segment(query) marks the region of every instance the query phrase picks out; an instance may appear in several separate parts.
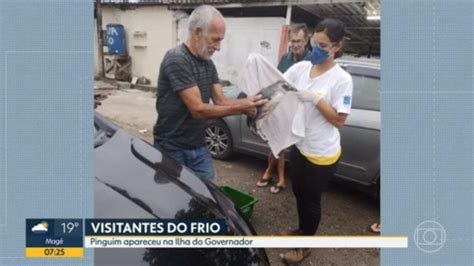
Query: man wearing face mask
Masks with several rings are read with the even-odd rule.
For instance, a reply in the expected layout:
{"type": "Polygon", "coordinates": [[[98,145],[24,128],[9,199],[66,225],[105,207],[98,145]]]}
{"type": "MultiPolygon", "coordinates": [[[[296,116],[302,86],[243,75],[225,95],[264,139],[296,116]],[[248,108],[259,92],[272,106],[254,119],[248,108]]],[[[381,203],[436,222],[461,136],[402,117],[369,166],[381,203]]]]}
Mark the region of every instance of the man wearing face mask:
{"type": "Polygon", "coordinates": [[[156,107],[158,114],[158,118],[154,128],[154,146],[166,154],[192,170],[198,176],[203,179],[213,180],[214,170],[212,164],[212,158],[205,145],[205,135],[206,119],[218,118],[230,115],[234,115],[243,113],[251,116],[255,115],[257,107],[265,103],[260,95],[238,100],[230,100],[224,97],[215,66],[211,59],[214,52],[218,51],[225,34],[225,25],[224,18],[218,10],[211,6],[203,5],[193,11],[188,20],[188,27],[189,33],[187,41],[168,51],[163,59],[160,68],[158,82],[156,107]],[[211,97],[214,104],[209,104],[211,97]]]}

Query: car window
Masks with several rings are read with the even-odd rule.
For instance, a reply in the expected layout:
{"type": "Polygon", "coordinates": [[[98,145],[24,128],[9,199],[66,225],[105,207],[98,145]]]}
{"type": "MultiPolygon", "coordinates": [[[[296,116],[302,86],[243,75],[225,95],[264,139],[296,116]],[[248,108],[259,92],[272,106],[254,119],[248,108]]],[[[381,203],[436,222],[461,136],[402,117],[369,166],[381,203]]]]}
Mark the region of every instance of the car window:
{"type": "Polygon", "coordinates": [[[352,108],[359,109],[371,110],[375,110],[380,111],[380,79],[376,79],[378,78],[352,74],[353,82],[353,101],[352,108]]]}

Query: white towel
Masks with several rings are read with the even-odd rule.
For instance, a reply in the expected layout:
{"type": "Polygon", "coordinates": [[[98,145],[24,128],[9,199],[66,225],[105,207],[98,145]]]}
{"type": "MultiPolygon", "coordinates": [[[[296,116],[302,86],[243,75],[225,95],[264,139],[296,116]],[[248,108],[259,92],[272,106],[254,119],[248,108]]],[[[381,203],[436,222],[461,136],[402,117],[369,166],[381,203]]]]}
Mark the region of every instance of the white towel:
{"type": "Polygon", "coordinates": [[[259,54],[253,53],[248,56],[248,57],[244,63],[239,77],[238,84],[237,84],[240,89],[249,96],[255,95],[262,89],[280,80],[285,80],[283,76],[266,58],[259,54]]]}
{"type": "MultiPolygon", "coordinates": [[[[274,156],[278,159],[278,154],[283,150],[300,141],[304,138],[305,134],[304,104],[297,98],[294,92],[288,92],[282,98],[271,114],[257,122],[257,130],[264,136],[274,156]]],[[[238,83],[238,87],[249,96],[255,95],[264,88],[280,80],[286,80],[283,76],[269,61],[259,54],[250,54],[245,63],[241,72],[238,83]]]]}

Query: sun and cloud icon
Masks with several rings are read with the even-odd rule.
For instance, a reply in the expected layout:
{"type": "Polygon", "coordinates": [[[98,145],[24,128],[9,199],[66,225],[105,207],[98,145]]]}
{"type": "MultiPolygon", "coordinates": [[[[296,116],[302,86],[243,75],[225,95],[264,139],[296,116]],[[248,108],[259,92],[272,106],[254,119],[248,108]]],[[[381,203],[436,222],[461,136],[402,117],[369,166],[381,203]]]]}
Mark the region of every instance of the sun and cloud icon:
{"type": "Polygon", "coordinates": [[[42,221],[42,222],[32,227],[32,232],[36,233],[40,233],[47,232],[48,230],[48,223],[46,221],[42,221]]]}

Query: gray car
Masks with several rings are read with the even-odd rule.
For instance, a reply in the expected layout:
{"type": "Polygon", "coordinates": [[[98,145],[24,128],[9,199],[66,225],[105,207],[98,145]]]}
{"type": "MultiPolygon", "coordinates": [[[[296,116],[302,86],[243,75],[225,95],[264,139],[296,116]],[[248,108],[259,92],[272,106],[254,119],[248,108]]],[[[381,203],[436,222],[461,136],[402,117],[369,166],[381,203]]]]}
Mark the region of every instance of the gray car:
{"type": "MultiPolygon", "coordinates": [[[[352,59],[337,60],[338,64],[352,75],[354,87],[353,92],[353,103],[351,112],[345,125],[340,129],[342,150],[342,156],[335,176],[337,180],[352,185],[370,195],[378,198],[380,189],[380,127],[381,123],[380,110],[380,61],[374,59],[370,60],[352,59]]],[[[247,122],[247,117],[243,115],[236,115],[221,119],[209,120],[206,132],[206,144],[214,159],[229,160],[233,152],[240,152],[249,154],[259,157],[266,158],[270,150],[266,143],[259,137],[250,131],[247,122]]],[[[242,95],[239,89],[234,86],[228,86],[223,89],[227,98],[237,98],[242,95]]]]}

